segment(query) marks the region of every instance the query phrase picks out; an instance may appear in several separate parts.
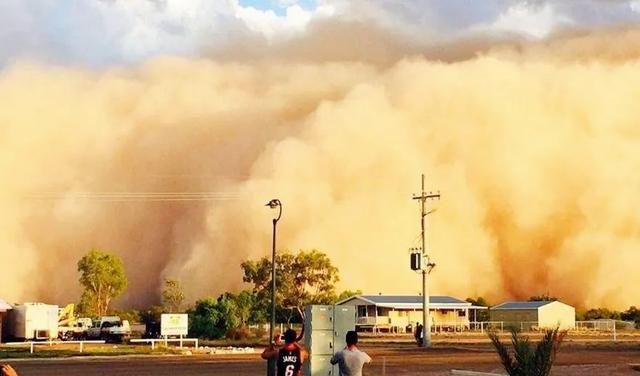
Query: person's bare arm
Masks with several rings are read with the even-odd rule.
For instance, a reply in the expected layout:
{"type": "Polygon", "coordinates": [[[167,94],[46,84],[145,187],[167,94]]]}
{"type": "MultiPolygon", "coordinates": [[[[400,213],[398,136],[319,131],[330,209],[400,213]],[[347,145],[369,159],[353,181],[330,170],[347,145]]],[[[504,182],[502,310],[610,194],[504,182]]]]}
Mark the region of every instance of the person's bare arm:
{"type": "Polygon", "coordinates": [[[296,342],[302,341],[302,340],[304,337],[304,329],[305,325],[304,324],[304,320],[303,320],[301,332],[300,333],[296,339],[296,342]]]}
{"type": "Polygon", "coordinates": [[[303,362],[309,358],[309,354],[307,350],[302,346],[298,345],[300,349],[301,359],[302,363],[303,362]]]}
{"type": "Polygon", "coordinates": [[[1,369],[2,375],[3,376],[18,376],[17,372],[9,365],[3,365],[1,369]]]}
{"type": "Polygon", "coordinates": [[[305,316],[302,310],[298,307],[297,308],[302,320],[302,328],[300,333],[296,340],[296,342],[300,342],[304,338],[305,324],[305,316]]]}
{"type": "Polygon", "coordinates": [[[262,359],[270,359],[277,358],[278,354],[278,349],[274,348],[276,347],[271,346],[263,351],[261,355],[262,359]]]}

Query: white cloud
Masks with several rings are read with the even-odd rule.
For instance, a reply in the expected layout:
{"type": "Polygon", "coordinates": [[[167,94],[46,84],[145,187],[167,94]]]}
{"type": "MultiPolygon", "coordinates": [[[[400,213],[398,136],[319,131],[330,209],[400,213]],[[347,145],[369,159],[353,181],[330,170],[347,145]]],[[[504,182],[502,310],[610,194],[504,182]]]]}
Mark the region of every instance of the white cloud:
{"type": "Polygon", "coordinates": [[[296,5],[301,1],[297,0],[277,0],[278,7],[279,6],[285,8],[294,5],[296,5]]]}
{"type": "Polygon", "coordinates": [[[273,10],[261,10],[251,7],[245,7],[237,5],[235,11],[235,16],[244,22],[248,29],[261,34],[271,40],[277,37],[286,37],[304,31],[313,16],[313,12],[304,9],[297,5],[293,5],[286,8],[285,15],[281,16],[277,15],[273,10]]]}
{"type": "Polygon", "coordinates": [[[525,36],[535,38],[543,38],[547,36],[559,26],[574,23],[571,19],[564,15],[557,13],[551,3],[537,4],[531,4],[527,2],[524,2],[511,6],[492,23],[489,25],[476,26],[476,30],[480,30],[484,29],[496,32],[505,32],[516,33],[525,36]]]}
{"type": "Polygon", "coordinates": [[[571,24],[588,27],[640,23],[640,0],[603,1],[599,0],[528,1],[496,0],[471,1],[467,0],[428,1],[366,0],[272,0],[274,9],[263,10],[241,5],[240,0],[93,0],[73,1],[47,0],[0,0],[0,68],[15,59],[24,57],[62,63],[84,64],[101,66],[116,63],[136,63],[149,57],[165,54],[194,55],[203,50],[214,50],[233,40],[237,34],[256,33],[270,40],[285,39],[303,32],[313,20],[329,18],[351,21],[355,20],[377,25],[422,42],[456,38],[481,31],[518,33],[533,38],[543,38],[560,26],[571,24]]]}
{"type": "Polygon", "coordinates": [[[145,58],[150,55],[166,53],[173,54],[188,54],[195,53],[213,40],[216,33],[231,26],[229,22],[234,14],[233,4],[227,1],[213,2],[206,0],[167,0],[162,3],[136,0],[117,0],[110,3],[102,3],[102,11],[113,24],[121,24],[120,45],[122,57],[128,60],[137,60],[145,58]]]}

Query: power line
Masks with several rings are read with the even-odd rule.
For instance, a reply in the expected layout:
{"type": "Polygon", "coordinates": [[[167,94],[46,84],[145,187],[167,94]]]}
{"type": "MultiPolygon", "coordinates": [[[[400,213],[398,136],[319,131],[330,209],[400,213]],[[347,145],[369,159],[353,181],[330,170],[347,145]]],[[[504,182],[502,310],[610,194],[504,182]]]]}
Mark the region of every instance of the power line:
{"type": "Polygon", "coordinates": [[[128,202],[141,201],[158,202],[181,201],[219,201],[238,200],[242,198],[238,193],[222,192],[144,192],[122,191],[112,191],[110,192],[46,192],[29,194],[23,197],[29,199],[54,200],[82,200],[108,202],[128,202]]]}

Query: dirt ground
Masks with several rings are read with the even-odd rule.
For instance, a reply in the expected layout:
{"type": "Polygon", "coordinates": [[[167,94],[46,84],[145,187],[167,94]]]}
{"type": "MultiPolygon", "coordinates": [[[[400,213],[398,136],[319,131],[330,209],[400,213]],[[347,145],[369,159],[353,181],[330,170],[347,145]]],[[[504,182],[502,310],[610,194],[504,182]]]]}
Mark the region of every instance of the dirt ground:
{"type": "MultiPolygon", "coordinates": [[[[73,376],[96,376],[100,375],[119,376],[217,375],[221,376],[264,375],[265,364],[257,353],[246,355],[214,355],[111,358],[83,358],[40,360],[24,360],[11,362],[20,372],[21,376],[54,376],[58,375],[73,376]]],[[[448,375],[451,369],[460,369],[490,372],[502,372],[496,356],[488,344],[462,344],[458,345],[442,344],[426,350],[419,349],[408,343],[364,343],[361,348],[372,356],[374,362],[366,367],[365,375],[377,376],[382,375],[448,375]]],[[[628,363],[640,363],[640,343],[568,343],[560,350],[552,375],[640,375],[640,373],[632,370],[628,363]]]]}

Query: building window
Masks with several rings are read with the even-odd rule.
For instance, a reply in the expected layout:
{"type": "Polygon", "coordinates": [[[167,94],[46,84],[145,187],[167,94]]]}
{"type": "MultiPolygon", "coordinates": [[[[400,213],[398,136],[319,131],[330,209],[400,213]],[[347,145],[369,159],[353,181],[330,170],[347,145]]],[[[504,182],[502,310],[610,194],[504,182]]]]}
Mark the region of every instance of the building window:
{"type": "Polygon", "coordinates": [[[382,307],[377,307],[377,315],[380,316],[389,316],[390,308],[382,307]]]}
{"type": "Polygon", "coordinates": [[[458,313],[458,317],[466,317],[466,312],[463,310],[459,310],[458,313]]]}

